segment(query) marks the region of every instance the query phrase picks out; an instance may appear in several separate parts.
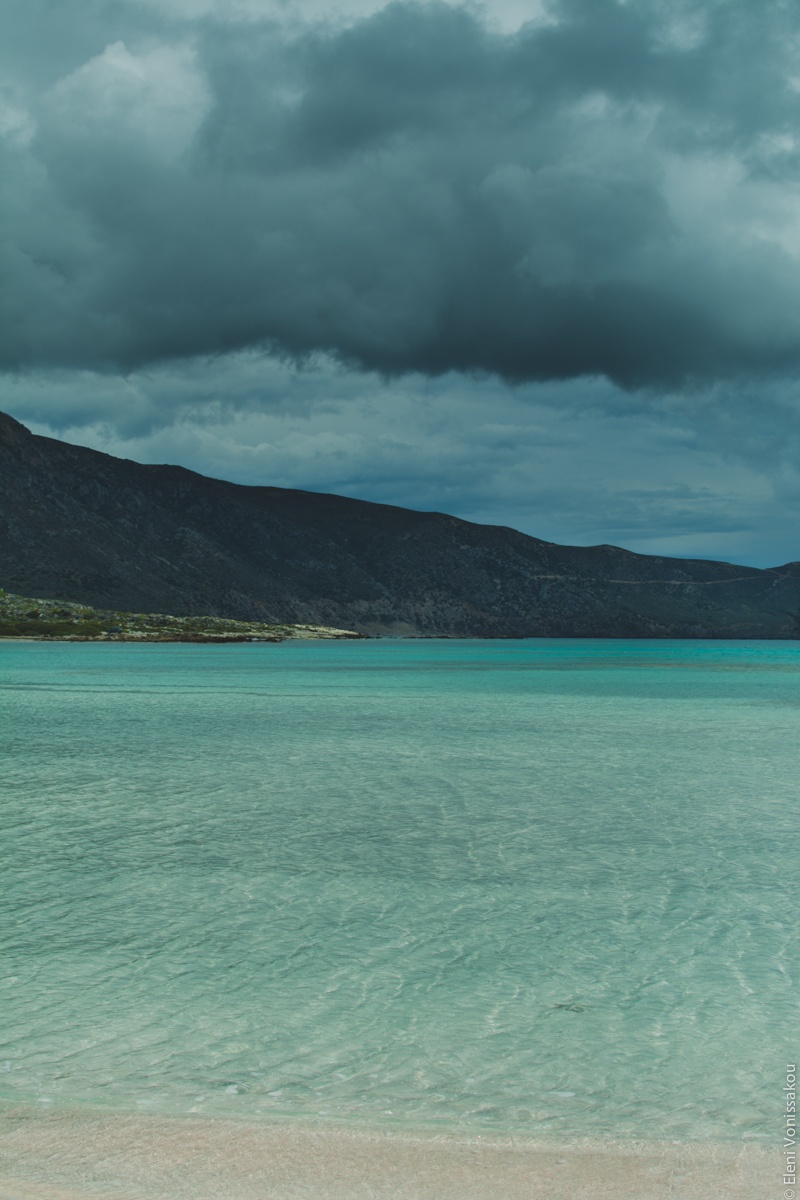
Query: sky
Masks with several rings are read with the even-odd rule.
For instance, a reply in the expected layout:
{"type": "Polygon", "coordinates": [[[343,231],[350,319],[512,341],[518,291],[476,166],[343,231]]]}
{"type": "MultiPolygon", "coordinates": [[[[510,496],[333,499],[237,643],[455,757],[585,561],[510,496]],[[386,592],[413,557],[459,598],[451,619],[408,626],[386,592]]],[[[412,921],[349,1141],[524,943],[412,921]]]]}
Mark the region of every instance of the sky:
{"type": "Polygon", "coordinates": [[[617,544],[636,551],[772,566],[800,558],[800,8],[794,0],[509,0],[490,3],[284,0],[5,0],[0,38],[1,249],[0,406],[35,431],[143,462],[172,462],[234,482],[304,488],[453,514],[568,544],[617,544]]]}

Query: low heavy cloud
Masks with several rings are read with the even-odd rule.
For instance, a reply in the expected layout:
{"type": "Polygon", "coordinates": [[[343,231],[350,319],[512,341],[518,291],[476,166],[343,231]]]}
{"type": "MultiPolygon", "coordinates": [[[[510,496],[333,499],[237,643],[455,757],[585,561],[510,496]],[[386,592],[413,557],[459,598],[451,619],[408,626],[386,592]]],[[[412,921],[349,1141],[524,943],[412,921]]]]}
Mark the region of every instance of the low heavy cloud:
{"type": "Polygon", "coordinates": [[[389,376],[488,373],[512,382],[605,376],[626,389],[666,389],[777,377],[800,367],[800,57],[800,6],[775,0],[559,0],[516,28],[491,23],[480,10],[439,3],[396,3],[334,23],[317,13],[289,23],[277,7],[107,0],[7,3],[6,78],[2,109],[4,201],[2,364],[9,370],[70,368],[128,372],[164,361],[258,349],[297,362],[320,351],[350,367],[389,376]]]}
{"type": "Polygon", "coordinates": [[[162,364],[121,377],[106,372],[67,370],[28,373],[6,383],[7,404],[33,430],[143,462],[171,462],[235,482],[327,491],[419,509],[446,511],[470,520],[511,526],[555,542],[575,544],[613,543],[646,553],[715,558],[771,567],[798,557],[796,532],[800,523],[800,402],[794,390],[779,382],[736,391],[719,384],[694,392],[637,393],[598,379],[515,385],[452,373],[432,379],[413,375],[386,381],[369,372],[351,372],[320,356],[302,369],[251,352],[162,364]]]}

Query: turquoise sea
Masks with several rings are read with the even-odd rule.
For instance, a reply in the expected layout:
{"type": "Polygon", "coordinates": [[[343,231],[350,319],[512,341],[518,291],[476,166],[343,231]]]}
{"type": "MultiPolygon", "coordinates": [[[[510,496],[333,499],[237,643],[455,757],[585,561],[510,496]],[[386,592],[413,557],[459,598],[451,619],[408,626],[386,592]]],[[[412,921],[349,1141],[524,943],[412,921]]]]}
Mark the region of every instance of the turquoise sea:
{"type": "Polygon", "coordinates": [[[497,1134],[733,1139],[778,1137],[787,1056],[797,1051],[798,812],[800,727],[800,646],[795,643],[535,640],[314,642],[200,647],[188,645],[4,644],[3,958],[0,1099],[56,1105],[497,1134]]]}

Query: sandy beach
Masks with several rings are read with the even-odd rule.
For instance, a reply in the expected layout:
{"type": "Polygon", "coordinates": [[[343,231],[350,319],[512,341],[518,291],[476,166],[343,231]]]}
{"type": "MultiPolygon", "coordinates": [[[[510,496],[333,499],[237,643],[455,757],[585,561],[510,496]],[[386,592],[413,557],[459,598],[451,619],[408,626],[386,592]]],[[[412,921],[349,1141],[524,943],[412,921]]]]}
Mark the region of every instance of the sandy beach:
{"type": "Polygon", "coordinates": [[[0,1200],[300,1200],[571,1200],[766,1200],[778,1191],[781,1163],[776,1150],[755,1144],[626,1142],[587,1140],[556,1142],[482,1138],[436,1137],[201,1118],[161,1118],[132,1114],[39,1110],[25,1106],[7,1110],[0,1118],[0,1200]]]}

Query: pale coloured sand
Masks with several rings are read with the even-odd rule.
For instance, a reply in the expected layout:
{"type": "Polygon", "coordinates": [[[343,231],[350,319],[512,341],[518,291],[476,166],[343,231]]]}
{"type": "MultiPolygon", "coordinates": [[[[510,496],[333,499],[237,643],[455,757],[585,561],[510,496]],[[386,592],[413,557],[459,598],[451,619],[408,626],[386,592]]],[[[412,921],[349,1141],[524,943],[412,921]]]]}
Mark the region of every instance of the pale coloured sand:
{"type": "Polygon", "coordinates": [[[201,1118],[174,1118],[56,1110],[34,1111],[26,1105],[0,1115],[0,1200],[772,1200],[783,1193],[780,1153],[760,1145],[731,1143],[557,1142],[402,1135],[201,1118]]]}

